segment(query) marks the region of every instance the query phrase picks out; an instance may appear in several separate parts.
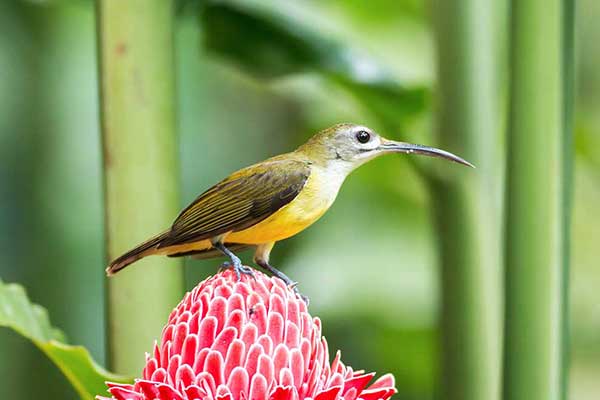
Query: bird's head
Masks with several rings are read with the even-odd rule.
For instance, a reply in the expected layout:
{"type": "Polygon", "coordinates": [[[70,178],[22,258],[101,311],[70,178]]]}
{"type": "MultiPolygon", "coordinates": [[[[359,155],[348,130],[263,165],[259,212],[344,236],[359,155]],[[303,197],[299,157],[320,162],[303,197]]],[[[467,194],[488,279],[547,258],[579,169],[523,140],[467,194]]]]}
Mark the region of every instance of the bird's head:
{"type": "Polygon", "coordinates": [[[350,171],[370,160],[381,155],[391,153],[399,153],[416,154],[442,158],[468,166],[473,167],[471,163],[449,152],[435,148],[421,145],[389,140],[382,137],[368,127],[345,123],[333,126],[322,131],[314,136],[297,150],[307,155],[316,163],[326,165],[338,165],[350,171]]]}

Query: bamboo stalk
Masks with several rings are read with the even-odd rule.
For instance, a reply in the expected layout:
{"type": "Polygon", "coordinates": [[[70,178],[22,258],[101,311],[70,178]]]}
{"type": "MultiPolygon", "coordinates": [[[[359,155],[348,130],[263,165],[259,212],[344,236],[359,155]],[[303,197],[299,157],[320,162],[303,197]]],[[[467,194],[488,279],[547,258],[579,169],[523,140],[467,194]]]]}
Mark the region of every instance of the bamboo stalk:
{"type": "Polygon", "coordinates": [[[501,218],[499,126],[497,55],[499,47],[497,37],[498,5],[495,1],[461,0],[438,0],[433,2],[434,20],[437,47],[438,95],[437,123],[441,146],[462,155],[477,166],[477,170],[452,170],[444,180],[432,180],[430,186],[438,235],[442,282],[441,326],[442,330],[441,367],[441,397],[445,399],[468,400],[498,400],[500,393],[501,325],[501,218]]]}
{"type": "MultiPolygon", "coordinates": [[[[177,145],[175,134],[173,43],[173,2],[160,0],[99,0],[97,4],[97,21],[101,102],[101,116],[104,157],[105,200],[107,253],[111,259],[150,236],[164,230],[175,216],[178,208],[178,186],[177,145]]],[[[153,341],[158,337],[169,313],[184,291],[182,270],[178,262],[161,258],[149,258],[109,279],[107,285],[108,339],[108,357],[110,368],[118,373],[139,374],[144,362],[144,353],[151,350],[153,341]]]]}
{"type": "Polygon", "coordinates": [[[567,182],[570,169],[570,149],[565,148],[569,141],[570,124],[565,117],[570,111],[565,94],[564,67],[568,64],[564,50],[564,38],[563,3],[558,0],[521,0],[512,2],[511,73],[511,90],[508,153],[506,235],[506,289],[504,375],[504,399],[553,400],[564,396],[564,377],[565,371],[563,342],[565,335],[567,245],[568,233],[567,182]]]}
{"type": "Polygon", "coordinates": [[[562,400],[568,399],[570,357],[569,300],[571,241],[571,228],[572,209],[574,144],[573,139],[573,111],[575,100],[575,13],[575,0],[564,0],[562,12],[562,40],[563,109],[562,145],[563,149],[562,155],[563,159],[563,227],[563,271],[562,294],[562,334],[561,393],[562,400]]]}

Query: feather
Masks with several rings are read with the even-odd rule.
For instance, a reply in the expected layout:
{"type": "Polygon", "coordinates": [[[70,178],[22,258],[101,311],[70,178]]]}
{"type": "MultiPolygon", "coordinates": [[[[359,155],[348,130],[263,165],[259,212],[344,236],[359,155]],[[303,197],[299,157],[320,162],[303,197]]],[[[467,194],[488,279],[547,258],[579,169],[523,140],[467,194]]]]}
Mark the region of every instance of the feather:
{"type": "Polygon", "coordinates": [[[229,232],[241,231],[265,219],[290,202],[297,196],[304,186],[310,174],[310,169],[307,163],[299,160],[275,158],[240,170],[203,193],[192,204],[182,211],[173,224],[171,229],[161,241],[157,248],[161,248],[214,238],[229,232]]]}
{"type": "MultiPolygon", "coordinates": [[[[225,257],[221,251],[212,247],[207,249],[197,250],[184,251],[176,253],[168,254],[168,257],[180,257],[191,256],[191,258],[201,260],[223,257],[225,257]]],[[[254,246],[249,245],[232,243],[228,243],[227,246],[228,249],[233,252],[238,252],[243,251],[254,246]]]]}
{"type": "Polygon", "coordinates": [[[112,261],[106,269],[107,275],[112,275],[134,262],[144,257],[155,250],[162,240],[166,237],[167,233],[162,233],[142,243],[131,250],[112,261]]]}

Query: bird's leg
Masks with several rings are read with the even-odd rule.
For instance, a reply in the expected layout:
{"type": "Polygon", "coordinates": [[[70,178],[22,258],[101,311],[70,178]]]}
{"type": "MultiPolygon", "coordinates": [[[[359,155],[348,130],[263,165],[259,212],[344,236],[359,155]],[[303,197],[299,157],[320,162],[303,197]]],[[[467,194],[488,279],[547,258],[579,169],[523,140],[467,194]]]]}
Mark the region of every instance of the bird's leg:
{"type": "Polygon", "coordinates": [[[213,247],[214,247],[230,258],[230,262],[223,263],[221,267],[228,268],[232,268],[236,274],[238,281],[241,279],[241,274],[248,275],[254,278],[254,274],[251,268],[243,265],[239,257],[238,257],[226,247],[221,241],[213,243],[213,247]]]}
{"type": "Polygon", "coordinates": [[[298,288],[298,282],[294,281],[282,272],[263,260],[256,260],[257,265],[269,272],[274,276],[282,280],[288,287],[292,288],[297,295],[308,305],[309,303],[309,298],[306,296],[301,294],[298,288]]]}
{"type": "Polygon", "coordinates": [[[301,294],[297,286],[299,283],[294,281],[282,272],[277,269],[269,264],[269,260],[270,252],[274,245],[274,241],[273,243],[269,243],[260,245],[257,248],[254,258],[255,263],[259,266],[265,270],[269,272],[274,276],[282,280],[288,287],[292,288],[295,293],[308,305],[309,303],[309,298],[301,294]]]}
{"type": "Polygon", "coordinates": [[[226,261],[222,263],[221,264],[218,269],[218,272],[221,272],[228,269],[232,268],[232,263],[230,261],[226,261]]]}

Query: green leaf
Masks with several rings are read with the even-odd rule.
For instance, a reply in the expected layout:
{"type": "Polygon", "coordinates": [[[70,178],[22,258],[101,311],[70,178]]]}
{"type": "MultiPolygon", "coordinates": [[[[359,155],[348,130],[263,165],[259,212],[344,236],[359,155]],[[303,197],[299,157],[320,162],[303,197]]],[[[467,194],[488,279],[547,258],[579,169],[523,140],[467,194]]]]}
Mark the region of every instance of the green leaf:
{"type": "MultiPolygon", "coordinates": [[[[369,83],[364,83],[350,80],[343,76],[331,76],[329,77],[346,88],[361,101],[366,108],[378,119],[388,132],[403,131],[406,122],[423,112],[429,100],[429,92],[425,87],[409,88],[402,88],[398,85],[388,81],[369,83]]],[[[403,132],[403,137],[405,140],[407,132],[403,132]]]]}
{"type": "Polygon", "coordinates": [[[427,90],[423,87],[405,88],[397,82],[374,60],[352,48],[319,33],[310,27],[311,21],[299,19],[293,15],[285,13],[285,8],[268,6],[261,2],[230,0],[216,2],[210,1],[204,2],[200,12],[205,45],[208,50],[234,63],[247,72],[260,79],[274,79],[301,73],[317,73],[350,92],[388,128],[395,130],[401,129],[410,118],[416,116],[426,108],[428,102],[427,90]]]}
{"type": "Polygon", "coordinates": [[[109,373],[93,361],[89,353],[83,346],[74,346],[66,344],[64,335],[59,329],[52,327],[46,309],[30,302],[22,286],[15,284],[6,284],[0,280],[0,327],[10,328],[33,342],[63,373],[75,389],[82,399],[93,399],[95,395],[106,391],[105,381],[118,382],[131,382],[131,379],[109,373]]]}
{"type": "Polygon", "coordinates": [[[345,60],[347,49],[340,44],[327,38],[320,36],[300,23],[273,9],[256,3],[233,1],[217,2],[207,1],[201,11],[202,27],[205,31],[205,44],[208,49],[233,61],[250,73],[260,78],[276,78],[291,74],[313,71],[341,72],[346,68],[345,74],[351,73],[352,65],[345,60]]]}

